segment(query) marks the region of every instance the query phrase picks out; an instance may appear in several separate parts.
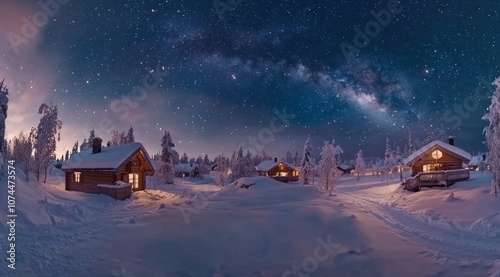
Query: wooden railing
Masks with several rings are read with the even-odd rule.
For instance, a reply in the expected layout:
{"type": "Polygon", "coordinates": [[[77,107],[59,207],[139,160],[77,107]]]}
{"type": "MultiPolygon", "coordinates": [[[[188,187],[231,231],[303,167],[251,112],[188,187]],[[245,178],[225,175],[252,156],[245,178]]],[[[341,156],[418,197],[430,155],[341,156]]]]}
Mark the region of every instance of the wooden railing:
{"type": "Polygon", "coordinates": [[[446,186],[450,185],[458,181],[468,180],[470,177],[470,173],[469,169],[460,169],[456,170],[439,171],[421,172],[416,175],[416,176],[406,179],[404,183],[405,189],[412,191],[419,191],[421,187],[446,186]]]}

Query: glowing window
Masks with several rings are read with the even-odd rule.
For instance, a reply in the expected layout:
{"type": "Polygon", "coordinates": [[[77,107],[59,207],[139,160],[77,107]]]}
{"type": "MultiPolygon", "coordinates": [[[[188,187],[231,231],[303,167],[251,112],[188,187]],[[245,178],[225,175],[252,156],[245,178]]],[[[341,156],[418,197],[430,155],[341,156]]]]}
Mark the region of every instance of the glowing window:
{"type": "Polygon", "coordinates": [[[439,150],[434,150],[432,153],[432,157],[437,160],[438,159],[440,159],[443,155],[443,153],[439,150]]]}
{"type": "Polygon", "coordinates": [[[81,172],[74,172],[74,182],[80,183],[81,181],[81,172]]]}
{"type": "Polygon", "coordinates": [[[139,179],[138,177],[140,176],[136,173],[130,173],[129,176],[129,182],[132,186],[133,189],[135,189],[139,188],[139,179]]]}
{"type": "Polygon", "coordinates": [[[436,171],[438,171],[442,169],[442,164],[425,164],[427,165],[423,165],[423,172],[436,171]]]}

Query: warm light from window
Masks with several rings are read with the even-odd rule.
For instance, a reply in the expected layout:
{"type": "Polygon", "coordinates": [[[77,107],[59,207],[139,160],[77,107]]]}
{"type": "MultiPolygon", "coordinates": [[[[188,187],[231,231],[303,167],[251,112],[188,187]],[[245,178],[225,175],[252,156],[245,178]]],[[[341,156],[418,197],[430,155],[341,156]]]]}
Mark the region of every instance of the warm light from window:
{"type": "Polygon", "coordinates": [[[442,164],[425,164],[427,165],[423,165],[423,172],[436,171],[440,170],[442,168],[442,164]]]}
{"type": "Polygon", "coordinates": [[[440,159],[443,155],[441,151],[439,150],[434,150],[432,153],[432,157],[437,160],[438,159],[440,159]]]}
{"type": "Polygon", "coordinates": [[[132,188],[139,188],[139,183],[138,185],[139,180],[138,180],[139,175],[136,173],[130,173],[129,176],[129,183],[132,184],[132,188]]]}
{"type": "Polygon", "coordinates": [[[78,183],[81,182],[81,172],[74,172],[74,181],[78,183]]]}

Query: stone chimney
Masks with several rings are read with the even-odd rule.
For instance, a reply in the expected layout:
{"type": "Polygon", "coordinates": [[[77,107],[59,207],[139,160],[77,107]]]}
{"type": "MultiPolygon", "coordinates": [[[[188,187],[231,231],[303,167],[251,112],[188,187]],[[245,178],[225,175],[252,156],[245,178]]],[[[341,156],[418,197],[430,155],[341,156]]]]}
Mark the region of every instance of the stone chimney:
{"type": "Polygon", "coordinates": [[[455,138],[453,136],[449,136],[448,139],[448,143],[451,145],[455,145],[455,138]]]}
{"type": "Polygon", "coordinates": [[[98,137],[94,137],[92,141],[92,154],[100,153],[101,152],[102,144],[102,139],[98,137]]]}

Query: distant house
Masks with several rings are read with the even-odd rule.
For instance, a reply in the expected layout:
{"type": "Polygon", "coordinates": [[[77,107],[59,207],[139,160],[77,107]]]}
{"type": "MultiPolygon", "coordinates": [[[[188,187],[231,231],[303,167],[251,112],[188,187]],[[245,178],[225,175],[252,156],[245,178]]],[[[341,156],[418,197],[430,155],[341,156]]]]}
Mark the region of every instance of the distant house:
{"type": "Polygon", "coordinates": [[[286,162],[278,162],[276,158],[275,160],[269,160],[263,161],[258,165],[256,166],[256,170],[259,176],[267,176],[276,180],[283,182],[298,181],[299,174],[299,170],[296,169],[294,165],[286,162]]]}
{"type": "Polygon", "coordinates": [[[146,175],[152,175],[154,172],[154,168],[147,152],[141,143],[137,142],[102,148],[102,139],[98,138],[94,138],[92,142],[92,148],[80,153],[76,154],[68,160],[63,163],[62,169],[65,173],[65,189],[69,191],[78,191],[90,193],[102,193],[107,194],[117,199],[124,199],[130,196],[132,191],[144,190],[146,187],[146,175]]]}
{"type": "Polygon", "coordinates": [[[191,163],[183,164],[185,163],[181,163],[174,165],[175,175],[182,178],[187,177],[199,177],[200,175],[200,166],[196,163],[191,163]]]}
{"type": "Polygon", "coordinates": [[[337,169],[343,174],[347,174],[352,173],[350,172],[354,169],[351,166],[343,164],[339,165],[338,164],[337,169]]]}
{"type": "Polygon", "coordinates": [[[409,157],[404,160],[404,165],[412,168],[412,177],[405,182],[405,186],[410,190],[418,190],[423,186],[428,186],[430,187],[440,185],[448,186],[458,181],[469,180],[469,172],[467,165],[471,158],[470,154],[454,145],[454,138],[450,136],[448,143],[437,140],[429,143],[413,153],[409,157]]]}
{"type": "Polygon", "coordinates": [[[481,154],[473,156],[472,156],[468,164],[470,170],[473,171],[485,170],[489,170],[490,165],[489,167],[487,156],[486,154],[481,154]]]}

